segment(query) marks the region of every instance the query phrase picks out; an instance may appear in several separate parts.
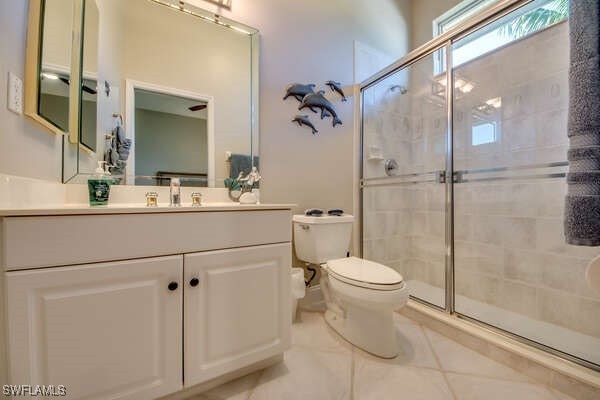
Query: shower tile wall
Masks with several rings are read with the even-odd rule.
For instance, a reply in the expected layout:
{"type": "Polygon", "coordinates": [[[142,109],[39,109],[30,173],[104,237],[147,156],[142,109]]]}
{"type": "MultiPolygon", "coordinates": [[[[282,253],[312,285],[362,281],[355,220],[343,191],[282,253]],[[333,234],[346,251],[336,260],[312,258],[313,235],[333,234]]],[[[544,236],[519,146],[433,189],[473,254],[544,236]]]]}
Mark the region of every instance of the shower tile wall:
{"type": "MultiPolygon", "coordinates": [[[[389,266],[400,272],[406,280],[414,280],[427,283],[440,289],[444,288],[444,258],[445,250],[443,202],[436,199],[444,194],[443,187],[426,184],[427,187],[403,188],[365,188],[363,196],[365,217],[363,249],[363,257],[389,266]]],[[[435,293],[436,304],[443,307],[443,296],[435,293]]]]}
{"type": "MultiPolygon", "coordinates": [[[[566,187],[565,178],[518,180],[511,177],[559,171],[541,168],[504,172],[506,180],[485,182],[466,182],[455,185],[455,231],[456,309],[468,315],[473,311],[473,301],[507,311],[515,318],[513,322],[485,310],[473,317],[514,332],[512,324],[521,316],[562,327],[594,339],[600,337],[600,297],[585,284],[584,269],[590,259],[600,253],[597,248],[567,246],[564,241],[562,223],[563,204],[566,187]]],[[[568,96],[568,24],[560,23],[481,57],[455,69],[455,81],[462,79],[473,84],[475,89],[466,94],[455,89],[454,110],[454,170],[469,170],[566,161],[567,140],[566,131],[568,96]],[[488,144],[472,145],[472,124],[476,114],[496,123],[496,140],[488,144]],[[488,109],[488,114],[481,114],[476,108],[495,98],[501,99],[501,107],[488,109]]],[[[383,176],[383,158],[395,158],[400,165],[400,174],[444,169],[445,119],[444,98],[437,99],[435,86],[440,82],[440,76],[433,78],[431,59],[421,61],[389,82],[383,82],[364,91],[364,174],[366,178],[383,176]],[[405,94],[388,89],[397,84],[409,88],[405,94]]],[[[444,266],[444,184],[426,183],[396,187],[366,187],[363,192],[364,230],[364,257],[392,266],[419,290],[422,282],[432,288],[428,301],[443,306],[444,266]]],[[[541,335],[532,338],[566,351],[570,349],[541,335]]]]}

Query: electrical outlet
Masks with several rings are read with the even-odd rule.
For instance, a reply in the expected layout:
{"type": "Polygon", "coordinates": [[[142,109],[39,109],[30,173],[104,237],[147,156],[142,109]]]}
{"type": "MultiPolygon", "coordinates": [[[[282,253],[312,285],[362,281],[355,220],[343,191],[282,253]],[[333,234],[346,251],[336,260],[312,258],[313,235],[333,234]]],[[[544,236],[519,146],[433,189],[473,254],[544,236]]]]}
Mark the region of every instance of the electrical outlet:
{"type": "Polygon", "coordinates": [[[23,83],[21,79],[17,76],[11,72],[9,72],[8,77],[8,98],[7,105],[9,110],[17,114],[22,114],[23,104],[23,83]]]}

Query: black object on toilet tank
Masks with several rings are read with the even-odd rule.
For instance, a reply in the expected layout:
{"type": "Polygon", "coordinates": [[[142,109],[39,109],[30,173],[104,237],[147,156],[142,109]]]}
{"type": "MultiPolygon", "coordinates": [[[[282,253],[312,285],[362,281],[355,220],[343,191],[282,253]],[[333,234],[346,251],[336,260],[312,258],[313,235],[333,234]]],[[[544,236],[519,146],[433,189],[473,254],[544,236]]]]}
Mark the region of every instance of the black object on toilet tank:
{"type": "Polygon", "coordinates": [[[345,212],[341,209],[329,209],[327,212],[328,215],[333,216],[342,216],[344,213],[345,212]]]}
{"type": "Polygon", "coordinates": [[[305,210],[305,215],[308,216],[322,216],[323,214],[323,210],[316,208],[313,208],[305,210]]]}

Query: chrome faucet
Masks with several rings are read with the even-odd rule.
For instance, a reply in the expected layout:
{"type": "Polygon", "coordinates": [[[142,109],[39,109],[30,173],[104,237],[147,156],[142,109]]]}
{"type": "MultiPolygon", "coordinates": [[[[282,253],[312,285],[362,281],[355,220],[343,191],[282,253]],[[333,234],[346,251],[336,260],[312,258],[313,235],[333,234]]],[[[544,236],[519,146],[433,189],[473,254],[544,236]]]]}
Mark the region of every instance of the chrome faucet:
{"type": "Polygon", "coordinates": [[[175,177],[170,179],[170,206],[173,207],[177,207],[181,206],[181,200],[180,187],[181,183],[180,178],[175,178],[175,177]]]}

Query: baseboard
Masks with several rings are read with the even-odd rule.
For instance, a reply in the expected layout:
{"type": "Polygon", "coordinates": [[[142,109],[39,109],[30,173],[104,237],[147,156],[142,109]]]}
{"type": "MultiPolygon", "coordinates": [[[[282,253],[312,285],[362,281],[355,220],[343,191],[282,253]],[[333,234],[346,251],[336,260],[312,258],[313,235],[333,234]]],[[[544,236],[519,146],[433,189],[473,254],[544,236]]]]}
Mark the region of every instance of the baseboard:
{"type": "Polygon", "coordinates": [[[283,361],[283,354],[277,355],[250,365],[208,381],[194,386],[160,398],[160,400],[183,400],[202,393],[220,385],[233,380],[278,363],[283,361]]]}
{"type": "Polygon", "coordinates": [[[515,340],[509,337],[466,320],[422,304],[410,299],[408,303],[400,312],[410,318],[445,336],[450,338],[488,357],[517,370],[527,376],[580,400],[595,400],[600,399],[600,372],[595,371],[515,340]]]}

